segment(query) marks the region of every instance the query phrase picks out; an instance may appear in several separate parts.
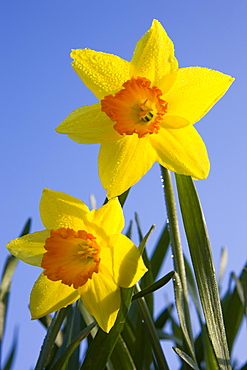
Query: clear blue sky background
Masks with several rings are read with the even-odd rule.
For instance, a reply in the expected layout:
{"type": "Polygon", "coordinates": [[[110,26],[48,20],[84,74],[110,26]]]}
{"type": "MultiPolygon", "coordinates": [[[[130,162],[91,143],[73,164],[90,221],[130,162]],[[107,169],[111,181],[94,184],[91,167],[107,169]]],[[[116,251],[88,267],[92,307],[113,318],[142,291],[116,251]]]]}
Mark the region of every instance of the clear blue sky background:
{"type": "MultiPolygon", "coordinates": [[[[32,232],[43,229],[39,216],[38,204],[43,187],[65,192],[81,199],[89,204],[89,194],[94,193],[99,207],[106,196],[97,176],[97,163],[98,145],[80,145],[55,132],[54,128],[73,110],[81,106],[96,103],[96,98],[86,88],[71,67],[69,53],[72,48],[88,48],[115,54],[130,61],[136,41],[149,29],[153,18],[159,19],[175,44],[176,54],[181,67],[194,66],[204,66],[234,76],[236,80],[226,95],[196,126],[208,148],[212,168],[208,179],[196,183],[207,221],[216,265],[218,269],[221,246],[227,246],[229,257],[225,287],[230,272],[234,270],[238,274],[247,260],[247,214],[246,187],[247,179],[246,112],[247,80],[246,71],[247,7],[245,1],[216,0],[155,0],[91,1],[39,0],[31,1],[2,0],[0,4],[1,64],[1,224],[1,269],[7,254],[5,243],[18,236],[27,218],[32,217],[32,232]]],[[[29,293],[40,270],[20,262],[15,273],[12,289],[4,354],[8,351],[15,327],[19,328],[18,354],[15,369],[29,369],[34,366],[45,333],[39,322],[31,322],[28,307],[29,293]]],[[[149,252],[166,219],[158,164],[132,189],[125,208],[127,223],[132,218],[135,211],[139,213],[144,233],[152,223],[157,225],[148,247],[149,252]]],[[[246,342],[246,333],[244,329],[234,354],[243,363],[246,359],[246,352],[240,342],[246,342]]],[[[170,368],[175,369],[177,363],[170,344],[165,346],[170,368]]],[[[164,289],[158,302],[157,309],[168,299],[173,301],[172,290],[164,289]]],[[[169,272],[172,267],[171,261],[167,261],[163,273],[169,272]]]]}

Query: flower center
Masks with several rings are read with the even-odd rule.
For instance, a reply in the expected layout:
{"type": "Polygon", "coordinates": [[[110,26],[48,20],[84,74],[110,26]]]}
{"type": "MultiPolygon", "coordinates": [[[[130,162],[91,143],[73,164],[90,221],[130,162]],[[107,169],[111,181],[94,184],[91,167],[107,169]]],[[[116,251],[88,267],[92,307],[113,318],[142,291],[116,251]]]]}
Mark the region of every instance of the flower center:
{"type": "Polygon", "coordinates": [[[61,282],[69,286],[73,285],[75,289],[85,284],[89,278],[91,279],[94,272],[97,273],[98,271],[100,260],[99,256],[100,254],[100,248],[94,239],[96,239],[92,234],[88,233],[84,230],[74,231],[73,229],[65,228],[58,228],[60,229],[50,231],[50,237],[46,239],[45,248],[47,251],[43,256],[41,267],[44,268],[44,273],[51,281],[57,281],[61,280],[61,282]]]}
{"type": "Polygon", "coordinates": [[[112,121],[116,122],[114,129],[123,135],[124,134],[131,135],[137,133],[139,138],[146,136],[147,134],[158,133],[159,128],[159,123],[162,119],[162,117],[167,111],[167,102],[161,99],[162,93],[156,86],[150,87],[151,83],[147,78],[141,77],[135,78],[133,77],[122,85],[125,88],[117,92],[115,96],[111,95],[106,96],[101,101],[101,110],[107,114],[112,121]]]}

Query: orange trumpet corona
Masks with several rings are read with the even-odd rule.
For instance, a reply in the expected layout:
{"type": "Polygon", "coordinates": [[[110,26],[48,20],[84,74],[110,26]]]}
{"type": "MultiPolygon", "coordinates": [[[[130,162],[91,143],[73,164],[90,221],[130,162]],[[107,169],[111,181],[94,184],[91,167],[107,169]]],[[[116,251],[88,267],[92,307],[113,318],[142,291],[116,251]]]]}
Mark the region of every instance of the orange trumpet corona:
{"type": "Polygon", "coordinates": [[[165,113],[167,113],[167,102],[161,99],[162,91],[155,86],[151,87],[151,82],[146,78],[142,77],[132,78],[123,84],[124,90],[123,88],[114,95],[105,96],[101,101],[101,110],[107,114],[112,121],[117,123],[113,126],[116,131],[121,134],[131,135],[137,133],[139,138],[146,136],[148,134],[158,133],[159,129],[159,123],[165,113]]]}

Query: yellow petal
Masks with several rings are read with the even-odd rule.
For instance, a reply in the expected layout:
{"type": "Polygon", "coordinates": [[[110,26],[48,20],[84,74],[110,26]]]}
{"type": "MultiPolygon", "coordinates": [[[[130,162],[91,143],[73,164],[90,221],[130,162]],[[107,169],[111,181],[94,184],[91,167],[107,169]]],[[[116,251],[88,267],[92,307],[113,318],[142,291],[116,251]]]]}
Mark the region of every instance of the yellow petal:
{"type": "Polygon", "coordinates": [[[58,310],[69,305],[78,300],[79,296],[78,291],[73,288],[66,285],[58,281],[55,282],[50,280],[42,273],[39,277],[35,283],[31,292],[30,301],[30,308],[32,319],[36,319],[58,310]]]}
{"type": "Polygon", "coordinates": [[[166,128],[179,129],[187,126],[190,125],[190,122],[186,119],[180,116],[178,116],[166,114],[163,118],[160,124],[161,127],[166,128]]]}
{"type": "Polygon", "coordinates": [[[123,139],[113,143],[102,144],[100,148],[98,163],[99,167],[99,175],[103,186],[107,191],[108,198],[112,198],[121,194],[137,182],[138,182],[143,175],[150,169],[157,157],[155,152],[149,142],[149,135],[140,139],[138,138],[137,133],[129,136],[126,135],[123,139]]]}
{"type": "MultiPolygon", "coordinates": [[[[117,235],[111,235],[109,238],[109,244],[112,248],[110,249],[112,253],[113,273],[114,280],[116,281],[117,285],[126,288],[130,287],[137,283],[144,274],[146,273],[147,269],[139,252],[139,251],[131,240],[124,235],[119,234],[117,235]]],[[[105,261],[102,256],[102,263],[107,264],[109,260],[105,261]]]]}
{"type": "Polygon", "coordinates": [[[195,179],[203,179],[208,176],[210,165],[205,145],[197,131],[193,126],[190,125],[180,129],[165,129],[161,128],[158,135],[152,136],[150,140],[159,157],[158,162],[163,166],[179,174],[190,175],[195,179]]]}
{"type": "Polygon", "coordinates": [[[72,66],[84,83],[94,94],[100,101],[105,96],[109,94],[114,93],[119,90],[124,82],[129,79],[129,62],[126,61],[117,56],[101,52],[85,49],[77,49],[71,51],[71,56],[74,60],[72,66]]]}
{"type": "MultiPolygon", "coordinates": [[[[109,244],[109,236],[103,240],[105,243],[101,249],[100,254],[101,262],[100,260],[100,265],[104,265],[107,269],[112,277],[114,276],[113,263],[113,246],[109,244]]],[[[116,280],[114,280],[116,284],[116,280]]]]}
{"type": "Polygon", "coordinates": [[[176,115],[186,118],[190,123],[194,123],[201,119],[224,94],[230,86],[234,80],[233,78],[220,72],[219,72],[205,68],[197,67],[190,67],[188,68],[182,68],[178,70],[176,79],[171,89],[165,94],[164,98],[168,103],[168,113],[171,115],[176,115]]]}
{"type": "Polygon", "coordinates": [[[113,198],[104,205],[98,209],[96,209],[88,213],[85,217],[85,223],[88,221],[90,224],[90,229],[87,231],[91,231],[94,235],[98,233],[104,238],[111,234],[120,233],[124,227],[124,218],[122,208],[117,198],[113,198]]]}
{"type": "Polygon", "coordinates": [[[131,66],[130,70],[132,75],[136,76],[145,77],[149,79],[153,84],[158,86],[164,78],[164,76],[174,71],[178,68],[178,63],[174,55],[174,47],[173,43],[167,34],[162,26],[157,20],[153,20],[152,26],[142,38],[137,42],[131,62],[131,66]]]}
{"type": "Polygon", "coordinates": [[[40,266],[43,255],[46,252],[44,248],[45,241],[50,235],[49,231],[45,230],[33,233],[16,239],[9,242],[6,246],[10,253],[21,260],[29,264],[36,266],[40,266]]]}
{"type": "Polygon", "coordinates": [[[114,124],[105,113],[101,111],[101,102],[93,105],[89,106],[82,107],[72,112],[56,129],[57,133],[66,134],[73,140],[79,143],[84,144],[90,144],[115,141],[121,139],[122,137],[113,127],[114,124]]]}
{"type": "Polygon", "coordinates": [[[58,191],[53,191],[48,189],[44,189],[42,195],[40,203],[40,213],[42,221],[47,230],[62,228],[60,227],[71,228],[77,230],[82,230],[86,228],[82,219],[89,210],[87,206],[80,200],[69,195],[58,191]]]}
{"type": "Polygon", "coordinates": [[[86,284],[78,289],[84,304],[89,313],[94,316],[99,325],[104,332],[109,332],[115,322],[120,306],[120,290],[114,281],[111,275],[107,269],[103,264],[100,264],[100,268],[99,273],[93,274],[93,278],[88,280],[86,284]]]}

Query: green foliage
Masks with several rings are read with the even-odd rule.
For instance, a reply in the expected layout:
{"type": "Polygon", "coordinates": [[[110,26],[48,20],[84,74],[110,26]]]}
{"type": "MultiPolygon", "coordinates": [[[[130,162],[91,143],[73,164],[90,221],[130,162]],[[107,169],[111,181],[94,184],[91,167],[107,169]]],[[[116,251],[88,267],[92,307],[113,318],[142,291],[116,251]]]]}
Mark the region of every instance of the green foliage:
{"type": "MultiPolygon", "coordinates": [[[[3,340],[6,321],[6,317],[9,301],[9,297],[12,279],[15,270],[18,262],[17,258],[11,255],[7,257],[7,259],[3,271],[1,280],[0,291],[0,363],[1,361],[2,346],[3,340]]],[[[3,368],[5,370],[11,369],[15,357],[17,345],[17,335],[15,332],[14,336],[12,346],[8,357],[3,368]]],[[[20,236],[23,236],[29,233],[31,225],[31,219],[28,219],[21,232],[20,236]]]]}
{"type": "Polygon", "coordinates": [[[179,199],[184,225],[189,247],[195,275],[203,311],[206,320],[209,337],[213,347],[216,356],[217,362],[219,368],[227,369],[231,369],[229,355],[221,307],[217,282],[210,246],[207,230],[199,199],[196,192],[192,179],[188,176],[176,175],[177,184],[179,199]]]}

